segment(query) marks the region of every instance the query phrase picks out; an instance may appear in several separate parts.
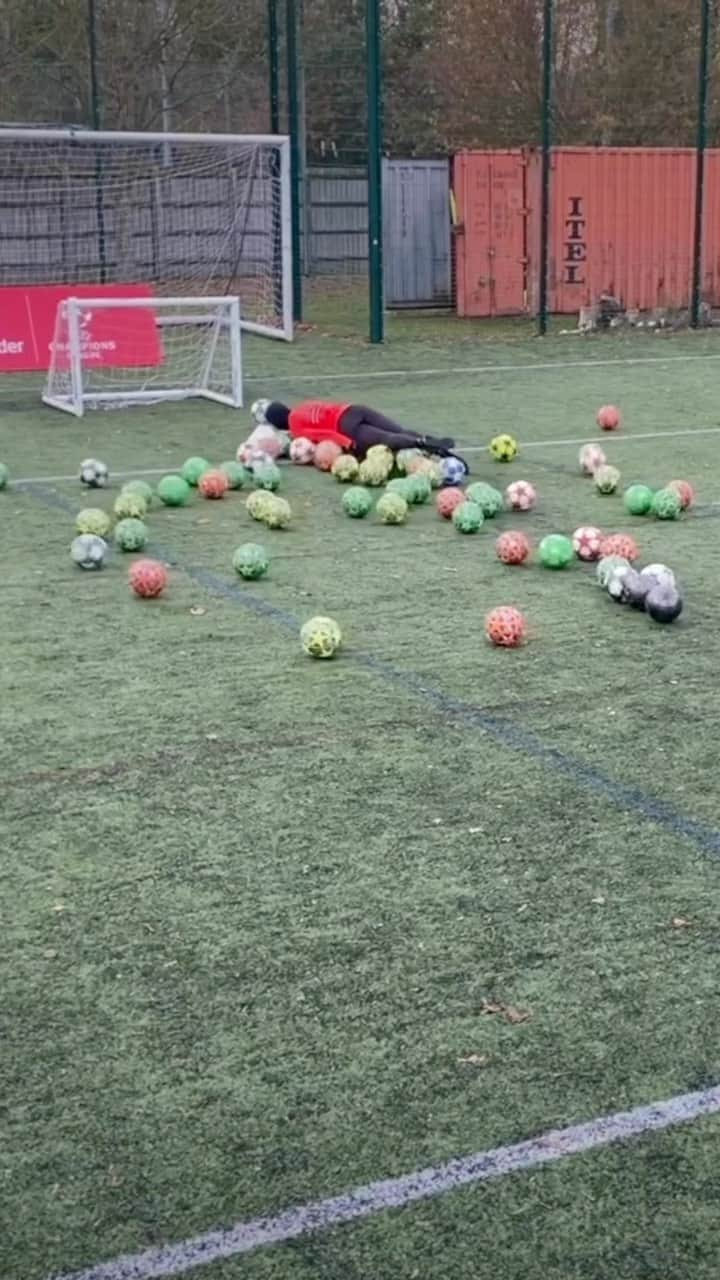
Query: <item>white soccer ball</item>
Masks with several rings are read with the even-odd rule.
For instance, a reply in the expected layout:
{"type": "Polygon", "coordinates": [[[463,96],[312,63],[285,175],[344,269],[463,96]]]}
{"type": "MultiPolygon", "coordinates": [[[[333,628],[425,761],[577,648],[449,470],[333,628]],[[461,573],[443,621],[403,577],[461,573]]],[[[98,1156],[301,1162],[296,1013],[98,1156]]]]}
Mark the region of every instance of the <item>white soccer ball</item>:
{"type": "Polygon", "coordinates": [[[599,528],[589,526],[578,528],[573,535],[573,547],[578,558],[583,561],[588,562],[599,560],[603,535],[599,528]]]}
{"type": "Polygon", "coordinates": [[[102,537],[92,534],[82,534],[75,538],[71,545],[71,556],[74,562],[82,569],[102,569],[104,560],[107,550],[107,544],[102,537]]]}
{"type": "Polygon", "coordinates": [[[676,588],[676,580],[674,572],[667,566],[661,563],[656,563],[648,566],[641,571],[641,576],[645,579],[653,579],[652,586],[657,584],[664,588],[670,587],[676,588]]]}
{"type": "Polygon", "coordinates": [[[505,503],[508,508],[521,511],[528,511],[534,508],[537,500],[537,494],[533,485],[525,480],[515,481],[508,485],[505,491],[505,503]]]}
{"type": "Polygon", "coordinates": [[[297,465],[310,465],[313,463],[315,454],[315,447],[314,443],[305,437],[295,437],[290,444],[289,455],[291,462],[297,465]]]}
{"type": "Polygon", "coordinates": [[[80,468],[80,480],[87,488],[101,488],[106,487],[109,482],[109,473],[107,465],[101,461],[92,458],[82,461],[80,468]]]}
{"type": "Polygon", "coordinates": [[[263,425],[267,422],[266,415],[267,410],[271,402],[269,399],[259,399],[252,404],[251,409],[251,415],[256,424],[263,425]]]}
{"type": "Polygon", "coordinates": [[[607,591],[610,597],[615,601],[623,604],[628,602],[630,597],[629,591],[626,587],[626,578],[634,572],[629,564],[616,566],[611,572],[607,584],[607,591]]]}
{"type": "Polygon", "coordinates": [[[581,448],[579,455],[579,461],[582,472],[588,476],[593,476],[600,467],[606,464],[606,457],[602,449],[596,443],[588,443],[581,448]]]}

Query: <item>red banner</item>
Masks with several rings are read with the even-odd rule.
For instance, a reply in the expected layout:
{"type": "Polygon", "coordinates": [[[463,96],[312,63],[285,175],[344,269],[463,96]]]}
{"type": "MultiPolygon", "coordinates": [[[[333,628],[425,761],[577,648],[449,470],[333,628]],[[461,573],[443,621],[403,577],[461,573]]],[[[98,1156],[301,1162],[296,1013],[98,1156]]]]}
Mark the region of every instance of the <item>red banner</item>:
{"type": "MultiPolygon", "coordinates": [[[[137,284],[108,285],[16,286],[0,288],[0,373],[37,370],[47,371],[51,360],[58,304],[68,298],[143,297],[152,298],[153,292],[149,286],[137,284]]],[[[152,367],[162,363],[164,357],[154,307],[144,308],[118,308],[82,309],[80,316],[82,357],[84,365],[126,367],[152,367]]]]}

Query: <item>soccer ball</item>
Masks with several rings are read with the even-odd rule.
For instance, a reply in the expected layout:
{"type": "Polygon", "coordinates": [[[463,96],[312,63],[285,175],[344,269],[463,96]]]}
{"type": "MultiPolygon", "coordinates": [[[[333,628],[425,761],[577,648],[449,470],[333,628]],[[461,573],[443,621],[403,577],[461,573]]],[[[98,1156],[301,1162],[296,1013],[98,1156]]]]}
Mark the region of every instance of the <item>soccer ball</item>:
{"type": "Polygon", "coordinates": [[[83,461],[80,467],[80,480],[87,488],[102,488],[107,486],[109,482],[109,473],[107,465],[99,460],[90,458],[83,461]]]}
{"type": "Polygon", "coordinates": [[[304,623],[300,633],[301,646],[307,655],[314,658],[325,659],[332,658],[340,646],[342,639],[342,634],[339,626],[332,617],[316,616],[304,623]]]}
{"type": "Polygon", "coordinates": [[[517,481],[510,484],[505,491],[505,503],[509,509],[521,511],[528,511],[534,508],[537,500],[537,494],[533,485],[526,481],[517,481]]]}
{"type": "Polygon", "coordinates": [[[599,445],[590,443],[583,446],[579,453],[579,461],[582,472],[588,476],[593,476],[598,469],[606,464],[606,457],[599,445]]]}
{"type": "Polygon", "coordinates": [[[614,493],[617,488],[621,478],[619,470],[613,466],[605,464],[598,468],[594,474],[595,485],[600,494],[607,495],[614,493]]]}
{"type": "Polygon", "coordinates": [[[443,486],[456,487],[463,483],[467,475],[467,468],[465,463],[461,459],[454,456],[450,456],[442,459],[440,465],[443,486]]]}
{"type": "Polygon", "coordinates": [[[251,415],[256,424],[263,425],[267,423],[266,413],[271,401],[268,399],[259,399],[252,404],[251,409],[251,415]]]}
{"type": "Polygon", "coordinates": [[[74,562],[81,568],[85,570],[102,569],[104,560],[107,550],[107,544],[102,537],[92,534],[81,534],[73,540],[71,547],[71,555],[74,562]]]}
{"type": "Polygon", "coordinates": [[[600,556],[605,557],[615,555],[620,556],[632,564],[639,558],[639,550],[636,540],[630,535],[619,533],[606,536],[602,541],[600,556]]]}
{"type": "Polygon", "coordinates": [[[270,455],[264,450],[253,444],[248,441],[244,441],[238,448],[236,454],[236,461],[249,470],[253,468],[256,464],[273,461],[270,455]]]}
{"type": "Polygon", "coordinates": [[[618,430],[621,424],[621,415],[620,411],[616,406],[610,405],[605,405],[600,408],[597,413],[597,423],[603,431],[610,432],[618,430]]]}
{"type": "Polygon", "coordinates": [[[515,648],[522,644],[527,634],[527,623],[525,617],[520,611],[513,607],[504,606],[492,610],[485,619],[485,630],[488,640],[493,644],[499,647],[515,648]]]}
{"type": "Polygon", "coordinates": [[[599,560],[603,539],[603,534],[597,527],[579,527],[573,535],[573,548],[578,558],[587,562],[599,560]]]}
{"type": "Polygon", "coordinates": [[[502,434],[495,437],[491,440],[489,448],[492,455],[496,461],[503,462],[510,462],[517,456],[519,449],[517,442],[513,437],[508,434],[502,434]]]}
{"type": "Polygon", "coordinates": [[[313,463],[315,454],[315,446],[313,442],[304,437],[297,437],[292,440],[290,446],[289,455],[291,462],[297,465],[310,465],[313,463]]]}

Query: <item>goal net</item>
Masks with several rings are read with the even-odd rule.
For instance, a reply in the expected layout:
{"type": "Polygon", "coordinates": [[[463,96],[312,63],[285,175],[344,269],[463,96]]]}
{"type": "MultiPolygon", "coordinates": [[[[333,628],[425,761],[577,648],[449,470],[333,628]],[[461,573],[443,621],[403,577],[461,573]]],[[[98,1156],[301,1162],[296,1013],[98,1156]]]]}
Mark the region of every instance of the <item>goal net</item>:
{"type": "Polygon", "coordinates": [[[122,407],[201,397],[235,408],[243,406],[240,311],[238,297],[161,298],[146,296],[69,298],[58,306],[48,379],[43,402],[81,417],[85,408],[122,407]]]}
{"type": "Polygon", "coordinates": [[[289,142],[281,136],[103,132],[0,127],[0,285],[52,285],[149,284],[155,294],[169,296],[239,296],[243,328],[273,337],[292,339],[292,294],[289,142]]]}

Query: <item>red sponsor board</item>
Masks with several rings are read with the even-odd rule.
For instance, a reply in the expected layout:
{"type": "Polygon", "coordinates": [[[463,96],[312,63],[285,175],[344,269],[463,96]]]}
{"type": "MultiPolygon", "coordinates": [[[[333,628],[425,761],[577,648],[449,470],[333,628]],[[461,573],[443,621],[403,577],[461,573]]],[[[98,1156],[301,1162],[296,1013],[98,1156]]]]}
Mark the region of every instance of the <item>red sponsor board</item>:
{"type": "MultiPolygon", "coordinates": [[[[150,286],[138,284],[118,285],[13,286],[0,288],[0,373],[48,369],[51,360],[58,304],[70,297],[85,298],[153,298],[150,286]]],[[[95,366],[136,367],[156,366],[162,363],[164,356],[154,308],[84,308],[79,315],[83,364],[95,366]]]]}

